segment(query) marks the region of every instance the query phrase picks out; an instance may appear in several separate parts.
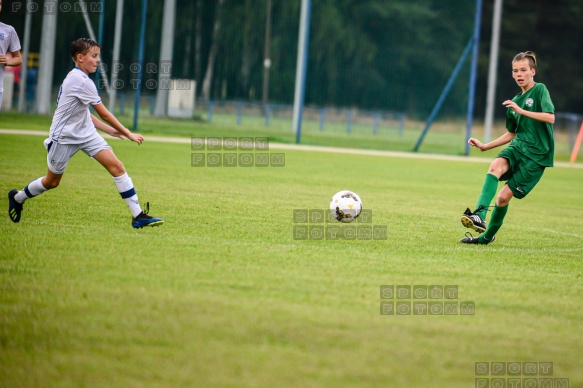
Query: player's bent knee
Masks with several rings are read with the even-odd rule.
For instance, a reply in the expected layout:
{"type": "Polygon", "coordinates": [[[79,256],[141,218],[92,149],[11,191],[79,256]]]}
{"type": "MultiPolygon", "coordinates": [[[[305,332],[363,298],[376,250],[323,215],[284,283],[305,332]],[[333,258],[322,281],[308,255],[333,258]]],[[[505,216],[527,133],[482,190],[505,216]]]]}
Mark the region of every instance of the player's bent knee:
{"type": "Polygon", "coordinates": [[[489,174],[493,174],[499,178],[506,172],[507,172],[509,168],[509,164],[508,163],[505,159],[501,158],[496,158],[491,164],[488,171],[489,174]]]}
{"type": "Polygon", "coordinates": [[[41,182],[44,188],[48,190],[54,189],[55,188],[59,186],[60,182],[60,180],[57,181],[53,180],[47,180],[41,182]]]}
{"type": "Polygon", "coordinates": [[[116,177],[124,174],[125,172],[125,168],[122,162],[118,160],[107,167],[108,170],[112,176],[116,177]]]}
{"type": "Polygon", "coordinates": [[[500,165],[495,161],[493,162],[492,162],[488,170],[488,173],[499,177],[502,173],[502,169],[500,165]]]}
{"type": "Polygon", "coordinates": [[[496,205],[499,207],[503,207],[509,204],[510,200],[512,197],[512,193],[511,190],[509,194],[501,192],[497,197],[496,201],[496,205]]]}
{"type": "Polygon", "coordinates": [[[501,174],[499,170],[500,169],[493,168],[495,167],[490,167],[488,171],[488,173],[496,176],[499,177],[501,176],[501,174]]]}
{"type": "Polygon", "coordinates": [[[496,206],[501,207],[507,206],[509,203],[509,201],[507,200],[501,199],[497,199],[496,204],[496,206]]]}

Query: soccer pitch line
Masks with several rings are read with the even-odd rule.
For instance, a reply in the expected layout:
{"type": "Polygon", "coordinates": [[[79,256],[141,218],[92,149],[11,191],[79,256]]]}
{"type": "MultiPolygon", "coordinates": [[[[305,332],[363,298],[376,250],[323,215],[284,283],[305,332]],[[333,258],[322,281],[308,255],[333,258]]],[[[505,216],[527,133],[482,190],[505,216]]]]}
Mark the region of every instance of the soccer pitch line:
{"type": "MultiPolygon", "coordinates": [[[[426,154],[410,152],[388,151],[357,149],[334,147],[318,146],[295,144],[269,143],[269,148],[279,150],[337,153],[345,154],[364,155],[386,157],[439,160],[459,162],[490,163],[492,158],[471,157],[435,154],[426,154]]],[[[150,136],[144,136],[146,142],[160,142],[165,143],[188,144],[192,143],[190,138],[181,138],[150,136]]],[[[11,129],[0,129],[0,134],[13,135],[48,136],[48,131],[25,130],[11,129]]],[[[554,167],[579,168],[583,168],[583,164],[579,163],[572,164],[565,162],[555,162],[554,167]]],[[[121,140],[116,138],[104,135],[107,140],[121,140]]]]}
{"type": "Polygon", "coordinates": [[[533,230],[546,231],[552,233],[568,236],[576,237],[578,238],[582,238],[583,240],[583,235],[572,233],[570,233],[558,231],[551,229],[542,229],[538,228],[540,229],[535,229],[533,230]]]}

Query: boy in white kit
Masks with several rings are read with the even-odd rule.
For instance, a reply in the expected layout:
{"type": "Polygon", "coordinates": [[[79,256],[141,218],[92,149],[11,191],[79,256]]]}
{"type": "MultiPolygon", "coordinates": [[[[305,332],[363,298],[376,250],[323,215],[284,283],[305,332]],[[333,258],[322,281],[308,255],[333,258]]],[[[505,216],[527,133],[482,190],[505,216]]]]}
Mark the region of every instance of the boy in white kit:
{"type": "MultiPolygon", "coordinates": [[[[13,27],[9,25],[0,22],[0,107],[2,106],[3,92],[3,82],[5,66],[19,66],[22,62],[22,58],[20,53],[21,47],[19,39],[17,34],[13,27]],[[7,58],[5,54],[8,52],[12,54],[12,58],[7,58]]],[[[2,0],[0,0],[0,13],[2,9],[2,0]]]]}
{"type": "Polygon", "coordinates": [[[53,117],[49,138],[43,141],[48,153],[47,158],[48,169],[46,176],[34,180],[22,190],[11,189],[8,193],[9,205],[9,216],[16,224],[20,219],[24,201],[58,186],[69,161],[76,152],[80,150],[96,160],[107,169],[112,176],[119,192],[128,205],[132,214],[132,226],[137,229],[146,226],[157,226],[164,223],[163,219],[147,215],[149,206],[143,212],[139,204],[138,198],[131,179],[127,174],[123,164],[115,155],[108,143],[97,133],[96,128],[112,136],[120,138],[125,137],[139,144],[143,142],[143,136],[128,131],[102,103],[94,83],[87,75],[97,70],[100,60],[100,45],[93,40],[82,38],[73,42],[71,46],[71,54],[76,66],[68,74],[60,88],[57,100],[57,107],[53,117]],[[90,104],[98,114],[110,126],[103,122],[89,112],[90,104]]]}

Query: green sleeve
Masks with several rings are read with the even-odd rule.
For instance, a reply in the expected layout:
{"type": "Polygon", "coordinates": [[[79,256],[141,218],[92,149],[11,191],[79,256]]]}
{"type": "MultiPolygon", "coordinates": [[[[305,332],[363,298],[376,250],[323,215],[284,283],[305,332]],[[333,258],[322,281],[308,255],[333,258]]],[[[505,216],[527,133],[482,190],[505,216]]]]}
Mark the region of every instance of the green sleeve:
{"type": "Polygon", "coordinates": [[[510,108],[508,108],[506,114],[506,128],[509,132],[514,133],[516,132],[517,126],[517,121],[516,117],[513,113],[513,110],[510,108]]]}
{"type": "Polygon", "coordinates": [[[541,93],[540,99],[541,97],[541,106],[542,112],[549,113],[553,113],[554,115],[555,109],[555,108],[553,103],[550,97],[548,90],[545,85],[544,89],[543,87],[541,93]]]}

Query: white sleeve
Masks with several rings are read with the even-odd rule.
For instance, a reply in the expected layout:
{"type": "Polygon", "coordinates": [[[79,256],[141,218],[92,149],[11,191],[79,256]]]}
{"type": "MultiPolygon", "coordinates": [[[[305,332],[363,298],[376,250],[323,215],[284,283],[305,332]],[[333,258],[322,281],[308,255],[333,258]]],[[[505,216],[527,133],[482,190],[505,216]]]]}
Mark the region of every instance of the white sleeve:
{"type": "Polygon", "coordinates": [[[89,105],[96,105],[102,103],[101,99],[98,94],[96,87],[93,81],[89,79],[87,79],[80,88],[78,96],[82,103],[89,105]]]}
{"type": "Polygon", "coordinates": [[[21,50],[21,47],[19,39],[17,34],[13,27],[11,27],[10,38],[10,40],[8,46],[8,51],[11,52],[15,52],[21,50]]]}

